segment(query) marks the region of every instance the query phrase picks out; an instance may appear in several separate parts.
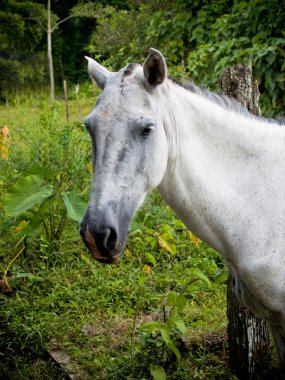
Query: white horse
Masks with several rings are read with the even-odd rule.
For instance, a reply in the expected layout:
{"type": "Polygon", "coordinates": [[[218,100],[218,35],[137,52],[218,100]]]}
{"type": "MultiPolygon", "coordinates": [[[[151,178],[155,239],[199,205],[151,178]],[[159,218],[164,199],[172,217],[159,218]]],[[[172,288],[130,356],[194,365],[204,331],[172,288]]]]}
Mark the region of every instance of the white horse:
{"type": "Polygon", "coordinates": [[[167,77],[167,68],[163,55],[155,49],[151,49],[143,65],[131,64],[115,73],[107,70],[91,58],[87,58],[89,73],[103,91],[94,108],[85,121],[92,140],[94,176],[88,207],[81,223],[81,234],[85,243],[98,261],[116,264],[122,257],[132,217],[146,196],[156,186],[165,200],[194,234],[218,251],[224,258],[235,279],[236,292],[241,302],[259,316],[268,322],[280,354],[281,362],[285,368],[285,129],[275,122],[253,116],[228,98],[205,92],[192,85],[187,89],[167,77]]]}

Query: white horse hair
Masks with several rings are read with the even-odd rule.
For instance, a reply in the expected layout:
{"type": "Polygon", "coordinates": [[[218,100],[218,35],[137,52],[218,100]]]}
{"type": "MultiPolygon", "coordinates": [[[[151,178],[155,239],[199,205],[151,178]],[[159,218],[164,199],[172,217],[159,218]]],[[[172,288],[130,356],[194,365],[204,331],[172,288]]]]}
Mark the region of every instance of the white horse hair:
{"type": "Polygon", "coordinates": [[[235,279],[236,292],[241,302],[256,314],[268,322],[280,355],[281,363],[285,369],[285,128],[280,127],[281,122],[274,122],[254,116],[227,98],[205,92],[192,85],[187,90],[168,78],[165,60],[159,51],[151,49],[143,65],[131,64],[116,73],[110,72],[92,59],[88,58],[89,73],[103,91],[93,110],[85,121],[92,139],[94,175],[89,204],[81,224],[81,236],[97,260],[107,263],[117,263],[122,257],[132,217],[148,192],[157,186],[165,200],[193,233],[219,252],[224,258],[235,279]]]}

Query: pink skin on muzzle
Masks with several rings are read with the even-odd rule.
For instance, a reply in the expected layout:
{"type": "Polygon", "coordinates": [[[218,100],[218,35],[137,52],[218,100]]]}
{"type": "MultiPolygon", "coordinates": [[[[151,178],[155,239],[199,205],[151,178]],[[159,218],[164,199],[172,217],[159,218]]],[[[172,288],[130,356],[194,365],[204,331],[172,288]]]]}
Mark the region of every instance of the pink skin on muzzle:
{"type": "Polygon", "coordinates": [[[89,230],[87,226],[87,229],[85,235],[85,239],[87,243],[89,249],[95,258],[97,260],[101,262],[106,262],[114,264],[120,263],[119,262],[121,258],[121,254],[119,253],[111,259],[112,258],[107,258],[101,255],[96,245],[96,243],[89,230]]]}

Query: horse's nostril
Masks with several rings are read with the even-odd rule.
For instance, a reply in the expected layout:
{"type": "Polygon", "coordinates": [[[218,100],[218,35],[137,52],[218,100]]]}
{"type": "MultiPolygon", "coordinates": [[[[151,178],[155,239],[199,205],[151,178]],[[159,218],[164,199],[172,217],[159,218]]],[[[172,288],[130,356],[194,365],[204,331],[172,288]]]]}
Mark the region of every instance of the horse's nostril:
{"type": "Polygon", "coordinates": [[[115,248],[117,244],[118,235],[116,231],[116,230],[111,227],[107,227],[109,228],[106,228],[105,235],[104,244],[106,248],[111,249],[115,249],[115,248]]]}
{"type": "Polygon", "coordinates": [[[119,235],[117,230],[115,227],[111,227],[110,224],[98,226],[91,223],[86,223],[83,221],[80,225],[80,233],[82,237],[83,241],[88,248],[94,255],[96,259],[104,259],[104,260],[116,258],[118,253],[117,250],[119,235]]]}

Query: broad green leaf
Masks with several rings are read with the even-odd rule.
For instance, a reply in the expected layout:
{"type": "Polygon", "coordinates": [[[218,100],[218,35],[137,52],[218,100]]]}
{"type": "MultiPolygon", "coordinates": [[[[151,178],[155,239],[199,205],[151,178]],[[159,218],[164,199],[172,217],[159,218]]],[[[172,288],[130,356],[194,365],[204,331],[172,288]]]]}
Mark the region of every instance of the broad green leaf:
{"type": "Polygon", "coordinates": [[[177,294],[174,292],[170,292],[167,296],[167,304],[170,308],[175,307],[180,310],[184,308],[186,304],[187,300],[185,296],[177,294]]]}
{"type": "Polygon", "coordinates": [[[53,191],[53,186],[49,185],[42,186],[43,178],[37,175],[31,175],[21,179],[14,184],[6,195],[4,199],[4,208],[6,215],[13,216],[17,216],[22,213],[32,208],[37,204],[41,203],[51,196],[53,191]]]}
{"type": "Polygon", "coordinates": [[[174,306],[176,304],[177,294],[174,292],[169,292],[167,296],[167,305],[170,307],[174,306]]]}
{"type": "Polygon", "coordinates": [[[179,362],[181,359],[181,354],[177,347],[176,347],[172,341],[168,343],[166,343],[168,349],[170,349],[176,356],[179,362]]]}
{"type": "Polygon", "coordinates": [[[177,230],[187,230],[186,226],[185,225],[180,219],[176,219],[174,222],[174,225],[177,230]]]}
{"type": "Polygon", "coordinates": [[[167,251],[173,255],[175,255],[177,250],[175,241],[170,235],[168,232],[166,232],[164,233],[158,237],[158,240],[161,247],[166,249],[167,251]]]}
{"type": "Polygon", "coordinates": [[[151,364],[150,367],[150,372],[154,380],[166,380],[166,374],[164,368],[162,366],[156,365],[151,364]]]}
{"type": "Polygon", "coordinates": [[[22,232],[29,236],[32,235],[37,232],[38,228],[42,223],[43,221],[40,214],[36,213],[35,213],[29,221],[29,222],[27,225],[27,226],[22,232]]]}
{"type": "Polygon", "coordinates": [[[36,175],[42,178],[50,179],[56,174],[52,169],[35,165],[30,167],[24,172],[25,176],[36,175]]]}
{"type": "Polygon", "coordinates": [[[215,284],[221,284],[227,281],[228,276],[228,272],[229,271],[225,270],[221,272],[215,277],[215,281],[214,279],[215,284]]]}
{"type": "Polygon", "coordinates": [[[187,300],[185,296],[184,295],[180,295],[177,297],[176,304],[177,308],[180,310],[184,308],[187,302],[187,300]]]}
{"type": "Polygon", "coordinates": [[[173,325],[184,335],[185,333],[186,335],[187,329],[184,322],[181,317],[180,317],[177,315],[173,315],[169,317],[167,321],[167,325],[168,325],[170,329],[172,324],[173,325]]]}
{"type": "Polygon", "coordinates": [[[84,201],[80,194],[73,192],[72,192],[69,197],[66,192],[63,192],[62,194],[67,211],[67,215],[69,219],[73,220],[79,223],[81,220],[83,216],[87,206],[87,202],[84,201]]]}
{"type": "Polygon", "coordinates": [[[141,329],[145,330],[148,334],[152,334],[155,330],[160,330],[160,332],[163,328],[163,323],[158,321],[149,321],[151,322],[146,322],[141,325],[141,329]]]}
{"type": "Polygon", "coordinates": [[[156,266],[156,261],[155,257],[151,254],[150,253],[146,253],[146,258],[148,261],[150,263],[154,266],[156,266]]]}
{"type": "Polygon", "coordinates": [[[188,270],[191,276],[192,277],[202,281],[209,287],[211,287],[211,283],[208,277],[197,268],[191,268],[188,270]]]}
{"type": "Polygon", "coordinates": [[[159,330],[164,341],[167,345],[172,343],[169,333],[166,329],[162,328],[163,329],[159,329],[159,330]]]}

